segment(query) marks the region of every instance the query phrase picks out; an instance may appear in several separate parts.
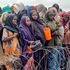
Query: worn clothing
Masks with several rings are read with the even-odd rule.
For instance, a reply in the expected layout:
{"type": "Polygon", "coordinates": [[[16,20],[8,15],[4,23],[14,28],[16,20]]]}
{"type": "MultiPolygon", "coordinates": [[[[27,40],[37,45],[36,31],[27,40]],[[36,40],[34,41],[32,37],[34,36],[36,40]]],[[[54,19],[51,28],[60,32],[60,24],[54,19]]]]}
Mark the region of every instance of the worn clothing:
{"type": "Polygon", "coordinates": [[[59,66],[61,69],[62,70],[66,69],[65,68],[65,59],[66,61],[64,52],[63,48],[57,46],[57,47],[52,49],[51,52],[49,52],[47,59],[47,64],[48,70],[58,70],[59,66]]]}
{"type": "Polygon", "coordinates": [[[68,45],[70,45],[70,31],[68,31],[65,35],[63,42],[63,44],[68,45]]]}
{"type": "Polygon", "coordinates": [[[22,32],[22,38],[24,41],[25,46],[23,48],[22,46],[22,51],[25,51],[26,50],[26,46],[30,44],[29,41],[33,41],[32,35],[29,29],[29,25],[28,27],[25,22],[27,16],[22,16],[19,27],[20,27],[20,28],[22,32]]]}
{"type": "MultiPolygon", "coordinates": [[[[8,55],[12,53],[14,55],[16,55],[16,53],[21,53],[21,49],[18,39],[18,37],[16,36],[11,39],[7,41],[3,41],[3,47],[5,50],[5,54],[8,55]]],[[[12,36],[14,33],[10,31],[5,28],[4,27],[3,33],[2,40],[6,39],[8,37],[12,36]]]]}
{"type": "Polygon", "coordinates": [[[49,46],[53,46],[58,45],[56,46],[61,46],[62,42],[61,44],[61,38],[63,34],[63,32],[61,35],[61,29],[64,33],[63,27],[58,27],[58,25],[57,25],[55,20],[51,21],[47,21],[46,25],[49,27],[50,27],[51,32],[52,36],[52,38],[50,42],[49,41],[49,46]],[[53,36],[53,33],[55,33],[56,30],[58,33],[59,34],[55,34],[53,36]]]}
{"type": "Polygon", "coordinates": [[[12,62],[13,60],[13,58],[11,58],[13,55],[13,57],[17,57],[18,58],[21,54],[21,47],[19,43],[18,37],[16,36],[14,36],[14,37],[9,39],[10,40],[4,41],[4,39],[7,39],[9,37],[13,36],[13,35],[14,33],[10,31],[5,28],[3,30],[3,34],[2,38],[3,42],[3,46],[5,53],[5,63],[8,70],[9,65],[6,63],[8,62],[7,58],[10,57],[11,59],[12,62]]]}

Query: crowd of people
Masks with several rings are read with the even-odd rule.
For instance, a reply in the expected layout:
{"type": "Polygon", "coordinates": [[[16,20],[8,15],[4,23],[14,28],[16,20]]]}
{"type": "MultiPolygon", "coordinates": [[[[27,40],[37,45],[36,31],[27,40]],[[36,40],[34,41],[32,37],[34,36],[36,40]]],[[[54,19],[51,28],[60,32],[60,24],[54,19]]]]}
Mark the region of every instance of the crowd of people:
{"type": "Polygon", "coordinates": [[[34,70],[34,69],[34,65],[35,67],[39,64],[36,63],[37,62],[39,63],[39,62],[43,56],[45,52],[42,50],[41,50],[37,51],[39,48],[47,49],[51,50],[50,51],[42,61],[40,64],[41,66],[42,67],[38,67],[35,70],[58,70],[60,66],[61,70],[66,70],[67,58],[70,52],[69,53],[69,49],[67,54],[64,48],[69,48],[70,46],[70,11],[67,12],[62,10],[59,6],[58,4],[54,4],[54,5],[48,8],[41,4],[40,4],[36,6],[24,6],[24,4],[16,4],[16,3],[11,6],[12,7],[8,6],[4,7],[5,8],[0,8],[0,43],[4,53],[4,63],[6,67],[7,70],[34,70]],[[16,59],[21,65],[22,66],[17,66],[17,69],[11,68],[12,65],[11,64],[15,62],[17,64],[15,61],[16,59]],[[36,52],[32,54],[33,51],[36,51],[38,52],[36,52]],[[45,62],[46,64],[46,68],[48,69],[45,69],[45,62]]]}

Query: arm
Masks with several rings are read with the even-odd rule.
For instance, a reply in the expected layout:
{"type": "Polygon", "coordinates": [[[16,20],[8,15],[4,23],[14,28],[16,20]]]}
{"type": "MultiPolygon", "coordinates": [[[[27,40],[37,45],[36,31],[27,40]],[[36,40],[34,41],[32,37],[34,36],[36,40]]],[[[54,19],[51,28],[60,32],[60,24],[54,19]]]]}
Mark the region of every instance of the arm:
{"type": "Polygon", "coordinates": [[[4,39],[3,41],[7,41],[18,35],[19,34],[15,33],[13,35],[4,39]]]}
{"type": "Polygon", "coordinates": [[[2,41],[7,41],[12,38],[18,35],[16,34],[18,33],[14,33],[12,36],[8,37],[8,32],[5,28],[3,31],[2,41]]]}

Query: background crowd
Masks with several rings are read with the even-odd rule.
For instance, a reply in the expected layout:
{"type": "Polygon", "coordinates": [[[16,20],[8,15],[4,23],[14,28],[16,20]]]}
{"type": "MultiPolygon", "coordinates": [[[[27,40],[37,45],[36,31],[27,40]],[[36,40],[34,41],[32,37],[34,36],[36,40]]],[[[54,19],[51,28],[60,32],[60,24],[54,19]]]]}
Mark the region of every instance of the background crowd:
{"type": "MultiPolygon", "coordinates": [[[[37,67],[37,70],[58,70],[60,66],[60,69],[62,70],[66,70],[68,56],[70,55],[69,49],[70,45],[70,11],[67,12],[62,10],[59,6],[58,4],[54,4],[54,5],[48,8],[41,4],[40,4],[36,6],[23,6],[25,5],[21,3],[19,4],[14,3],[11,7],[9,6],[3,7],[5,8],[0,8],[0,42],[2,49],[2,50],[4,54],[4,63],[6,67],[7,70],[32,70],[34,69],[34,65],[36,67],[38,65],[37,62],[39,63],[45,52],[42,50],[41,50],[37,51],[39,49],[41,48],[50,50],[50,51],[46,56],[40,63],[41,67],[37,67]],[[22,66],[18,65],[15,69],[12,67],[12,63],[15,63],[15,60],[17,60],[21,65],[22,66]],[[46,65],[47,69],[45,69],[45,63],[46,61],[46,65]],[[36,51],[38,52],[36,52],[32,54],[33,51],[36,51]],[[68,50],[66,49],[63,48],[68,48],[68,50]],[[26,58],[27,56],[27,60],[26,58]]],[[[5,68],[4,66],[0,68],[5,68]]],[[[18,63],[14,64],[16,65],[18,63]]]]}

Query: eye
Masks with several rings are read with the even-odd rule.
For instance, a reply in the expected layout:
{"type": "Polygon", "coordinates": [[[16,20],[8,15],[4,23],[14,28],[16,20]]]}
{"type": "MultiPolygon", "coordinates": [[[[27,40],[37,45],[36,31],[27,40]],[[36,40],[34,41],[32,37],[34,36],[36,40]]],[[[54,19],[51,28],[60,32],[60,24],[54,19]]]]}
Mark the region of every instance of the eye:
{"type": "Polygon", "coordinates": [[[16,20],[18,19],[14,19],[12,20],[16,20]]]}

